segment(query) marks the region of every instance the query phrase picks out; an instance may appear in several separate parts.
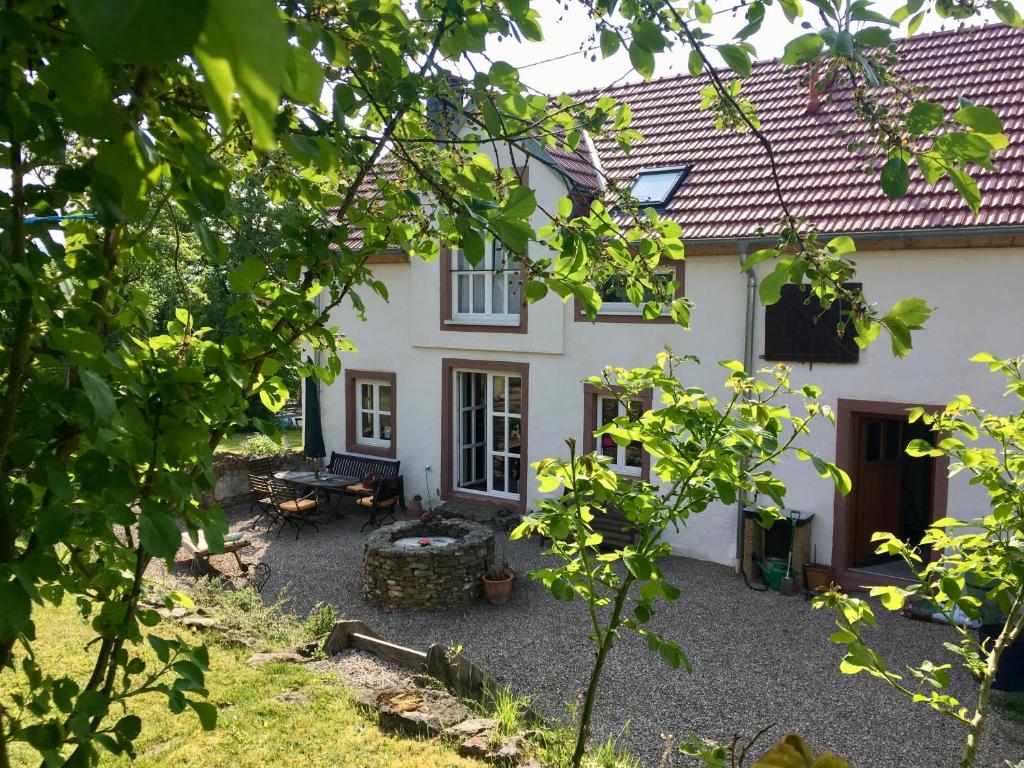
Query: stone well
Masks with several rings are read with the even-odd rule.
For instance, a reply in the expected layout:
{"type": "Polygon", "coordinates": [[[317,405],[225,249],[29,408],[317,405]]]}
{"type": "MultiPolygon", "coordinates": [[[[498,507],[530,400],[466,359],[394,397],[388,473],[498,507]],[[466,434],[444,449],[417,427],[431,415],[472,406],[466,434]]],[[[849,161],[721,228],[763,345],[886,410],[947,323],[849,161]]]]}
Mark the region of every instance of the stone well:
{"type": "Polygon", "coordinates": [[[494,532],[488,527],[467,520],[447,519],[426,523],[414,520],[402,521],[377,529],[368,536],[364,546],[363,579],[363,596],[371,605],[399,609],[435,609],[463,607],[477,599],[481,593],[483,575],[494,558],[494,532]]]}

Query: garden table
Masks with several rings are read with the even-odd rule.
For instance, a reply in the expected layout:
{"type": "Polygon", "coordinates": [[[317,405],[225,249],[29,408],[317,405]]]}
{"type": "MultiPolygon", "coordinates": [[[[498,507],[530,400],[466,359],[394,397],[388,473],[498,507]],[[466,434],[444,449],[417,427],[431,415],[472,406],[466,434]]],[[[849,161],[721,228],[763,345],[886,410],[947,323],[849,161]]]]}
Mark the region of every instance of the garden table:
{"type": "MultiPolygon", "coordinates": [[[[344,495],[347,487],[360,483],[361,478],[347,475],[327,473],[319,478],[316,472],[307,470],[287,470],[274,473],[275,478],[297,486],[310,489],[316,492],[318,496],[325,495],[329,498],[334,494],[344,495]]],[[[343,515],[338,512],[336,504],[331,504],[333,517],[344,519],[343,515]]]]}
{"type": "Polygon", "coordinates": [[[344,493],[346,487],[360,482],[361,478],[346,475],[328,474],[324,477],[318,478],[315,472],[306,470],[288,470],[275,473],[274,477],[292,484],[320,491],[344,493]]]}

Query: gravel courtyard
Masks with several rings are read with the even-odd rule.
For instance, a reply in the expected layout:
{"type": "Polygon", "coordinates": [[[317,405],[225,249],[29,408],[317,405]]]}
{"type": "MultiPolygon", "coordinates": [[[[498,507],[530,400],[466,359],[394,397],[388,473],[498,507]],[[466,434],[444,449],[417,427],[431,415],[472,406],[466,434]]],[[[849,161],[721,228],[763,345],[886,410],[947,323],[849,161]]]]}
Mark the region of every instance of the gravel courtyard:
{"type": "MultiPolygon", "coordinates": [[[[626,634],[610,655],[596,712],[596,735],[628,733],[624,743],[649,766],[660,765],[665,735],[695,734],[727,741],[735,734],[748,737],[771,723],[774,737],[797,731],[818,751],[830,749],[849,760],[854,768],[947,768],[957,765],[963,733],[959,726],[927,708],[911,704],[877,680],[839,673],[840,649],[828,641],[833,619],[801,598],[752,591],[726,567],[674,557],[665,564],[666,576],[684,592],[678,603],[661,606],[655,628],[679,642],[694,665],[693,675],[669,669],[636,638],[626,634]]],[[[573,701],[583,687],[591,661],[582,602],[556,602],[540,584],[521,578],[509,603],[499,607],[482,601],[467,611],[391,613],[369,607],[360,596],[363,534],[359,532],[359,517],[329,523],[318,534],[308,528],[297,542],[287,530],[282,536],[257,534],[246,559],[264,559],[274,571],[263,595],[270,601],[283,596],[301,616],[319,601],[331,602],[344,617],[361,619],[390,641],[424,650],[432,643],[460,645],[465,655],[531,698],[547,716],[564,716],[566,702],[573,701]]],[[[954,638],[950,628],[880,614],[881,625],[873,641],[893,668],[925,659],[944,660],[943,642],[954,638]]],[[[994,715],[978,766],[995,768],[1024,758],[1024,726],[994,715]]],[[[506,544],[507,559],[520,575],[543,565],[545,559],[537,542],[521,541],[506,544]]],[[[969,701],[973,681],[954,668],[954,695],[969,701]]],[[[251,521],[243,507],[232,515],[233,531],[251,521]]],[[[214,559],[227,572],[234,564],[228,556],[214,559]]]]}

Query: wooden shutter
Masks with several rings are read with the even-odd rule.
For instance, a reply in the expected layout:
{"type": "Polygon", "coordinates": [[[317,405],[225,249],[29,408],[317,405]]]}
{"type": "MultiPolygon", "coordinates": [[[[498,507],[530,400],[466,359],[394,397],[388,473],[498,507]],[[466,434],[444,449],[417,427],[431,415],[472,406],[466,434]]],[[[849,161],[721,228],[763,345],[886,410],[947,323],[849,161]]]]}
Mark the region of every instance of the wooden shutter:
{"type": "MultiPolygon", "coordinates": [[[[780,301],[765,309],[765,344],[764,359],[771,361],[854,363],[859,360],[859,349],[854,341],[855,332],[849,318],[849,302],[835,301],[828,310],[823,310],[816,297],[811,294],[809,286],[789,284],[783,287],[780,301]],[[840,337],[839,326],[846,319],[845,333],[840,337]]],[[[852,290],[859,291],[860,284],[846,284],[852,290]]]]}

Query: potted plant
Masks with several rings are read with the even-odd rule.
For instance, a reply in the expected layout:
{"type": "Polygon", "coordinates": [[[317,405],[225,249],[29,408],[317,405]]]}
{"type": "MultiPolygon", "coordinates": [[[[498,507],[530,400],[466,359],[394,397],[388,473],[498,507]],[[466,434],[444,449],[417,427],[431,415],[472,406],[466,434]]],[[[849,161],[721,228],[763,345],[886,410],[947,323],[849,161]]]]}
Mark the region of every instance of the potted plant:
{"type": "Polygon", "coordinates": [[[483,575],[484,589],[486,597],[492,604],[499,605],[504,604],[508,600],[513,588],[515,573],[504,559],[497,563],[490,565],[483,575]]]}
{"type": "Polygon", "coordinates": [[[832,566],[817,563],[817,549],[815,545],[814,552],[814,558],[815,562],[804,563],[803,567],[804,581],[804,586],[807,591],[823,591],[829,588],[832,584],[834,580],[834,571],[832,566]]]}
{"type": "Polygon", "coordinates": [[[803,569],[805,588],[809,591],[823,591],[829,588],[833,582],[834,571],[832,566],[815,563],[805,563],[803,569]]]}

